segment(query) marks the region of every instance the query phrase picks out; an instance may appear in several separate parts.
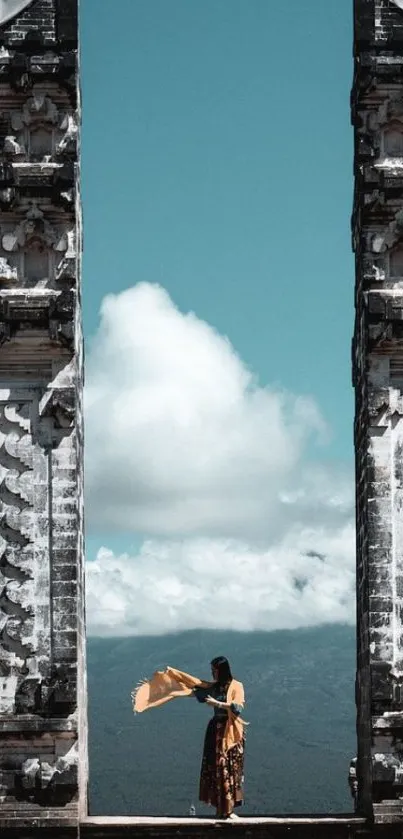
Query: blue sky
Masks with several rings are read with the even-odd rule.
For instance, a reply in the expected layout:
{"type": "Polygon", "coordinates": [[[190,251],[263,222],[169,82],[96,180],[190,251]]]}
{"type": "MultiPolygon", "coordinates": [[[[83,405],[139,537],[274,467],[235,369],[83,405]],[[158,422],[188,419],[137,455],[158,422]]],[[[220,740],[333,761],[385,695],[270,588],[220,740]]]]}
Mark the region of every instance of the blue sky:
{"type": "MultiPolygon", "coordinates": [[[[190,311],[228,338],[245,365],[252,370],[261,386],[273,385],[299,395],[313,397],[331,429],[331,439],[318,455],[336,468],[352,462],[353,397],[350,368],[354,278],[349,226],[352,197],[352,135],[349,118],[349,93],[352,75],[352,0],[331,3],[320,0],[277,2],[273,0],[112,0],[82,0],[81,11],[83,114],[83,193],[85,236],[83,285],[85,334],[90,355],[98,325],[102,298],[144,282],[161,284],[181,313],[190,311]]],[[[89,559],[105,540],[113,550],[129,550],[143,537],[123,528],[89,524],[87,538],[89,559]]],[[[305,454],[315,461],[318,452],[308,441],[305,454]]]]}

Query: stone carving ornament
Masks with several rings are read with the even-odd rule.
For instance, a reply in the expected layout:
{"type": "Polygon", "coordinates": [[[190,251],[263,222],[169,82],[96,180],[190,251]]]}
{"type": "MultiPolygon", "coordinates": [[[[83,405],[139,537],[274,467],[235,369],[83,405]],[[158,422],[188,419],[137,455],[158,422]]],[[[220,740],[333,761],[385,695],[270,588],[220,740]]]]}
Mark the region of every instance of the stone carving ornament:
{"type": "Polygon", "coordinates": [[[12,114],[11,120],[12,128],[16,131],[21,131],[24,127],[28,127],[35,123],[56,125],[58,118],[58,111],[56,106],[49,97],[44,93],[35,92],[25,103],[21,112],[16,112],[12,114]]]}
{"type": "Polygon", "coordinates": [[[63,783],[75,783],[77,778],[78,764],[79,755],[77,743],[74,743],[67,753],[55,759],[52,764],[47,761],[36,758],[31,758],[24,761],[21,768],[21,776],[23,787],[27,789],[36,787],[39,782],[40,787],[45,788],[56,782],[63,783]]]}
{"type": "Polygon", "coordinates": [[[372,238],[372,251],[375,253],[380,254],[393,248],[396,244],[402,240],[403,234],[403,211],[399,210],[392,221],[382,233],[376,233],[372,238]]]}
{"type": "Polygon", "coordinates": [[[16,268],[11,266],[4,257],[0,257],[0,283],[5,281],[10,282],[14,282],[18,281],[18,272],[16,268]]]}
{"type": "Polygon", "coordinates": [[[77,141],[78,129],[76,120],[73,114],[66,114],[62,119],[60,125],[60,130],[64,132],[62,138],[59,143],[56,150],[60,155],[64,152],[75,151],[75,146],[77,141]]]}
{"type": "MultiPolygon", "coordinates": [[[[28,660],[33,654],[33,649],[29,639],[33,636],[32,592],[30,588],[32,581],[32,569],[30,565],[30,547],[31,539],[27,532],[26,512],[33,508],[26,494],[25,473],[32,475],[31,449],[32,443],[24,414],[24,405],[21,412],[18,406],[3,406],[1,411],[2,429],[4,436],[0,449],[0,466],[2,474],[0,485],[0,504],[1,508],[0,525],[1,546],[0,551],[0,641],[2,648],[1,671],[4,678],[11,675],[12,681],[24,679],[29,672],[28,660]]],[[[13,701],[13,696],[5,694],[0,700],[0,714],[10,710],[9,703],[13,701]]]]}
{"type": "Polygon", "coordinates": [[[4,152],[10,155],[23,155],[29,149],[30,155],[40,159],[47,159],[52,156],[54,145],[54,130],[58,126],[59,116],[57,107],[45,92],[35,90],[24,104],[21,111],[13,112],[11,116],[11,128],[14,133],[7,136],[4,143],[4,152]]]}
{"type": "Polygon", "coordinates": [[[17,251],[21,248],[29,249],[42,248],[52,248],[57,252],[65,253],[68,247],[68,237],[66,233],[59,235],[44,218],[43,213],[34,203],[26,214],[26,218],[11,232],[5,233],[2,237],[1,244],[5,251],[9,253],[17,251]]]}
{"type": "Polygon", "coordinates": [[[31,148],[31,153],[41,158],[50,159],[53,153],[60,154],[75,153],[78,133],[78,128],[75,113],[59,113],[58,108],[44,91],[34,91],[25,103],[21,111],[14,112],[11,117],[11,127],[14,133],[5,137],[4,144],[4,151],[7,155],[14,156],[26,155],[36,133],[41,130],[46,133],[45,148],[39,149],[31,148]],[[55,137],[54,129],[58,138],[55,137]]]}
{"type": "Polygon", "coordinates": [[[24,144],[17,141],[15,135],[9,135],[5,137],[4,144],[4,153],[8,155],[26,155],[26,150],[24,144]]]}

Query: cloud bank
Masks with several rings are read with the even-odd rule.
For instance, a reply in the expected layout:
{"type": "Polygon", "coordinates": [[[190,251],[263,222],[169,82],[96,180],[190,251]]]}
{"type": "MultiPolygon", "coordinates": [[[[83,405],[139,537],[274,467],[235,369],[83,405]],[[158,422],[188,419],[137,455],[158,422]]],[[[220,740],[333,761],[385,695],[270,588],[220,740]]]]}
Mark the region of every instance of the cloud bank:
{"type": "Polygon", "coordinates": [[[228,340],[192,313],[182,314],[162,288],[145,283],[103,300],[99,330],[90,347],[86,376],[87,515],[90,528],[147,534],[137,556],[115,556],[105,547],[88,566],[88,617],[90,630],[97,634],[145,634],[197,628],[269,629],[310,625],[323,622],[353,620],[354,561],[353,484],[348,477],[307,456],[310,451],[326,442],[329,432],[314,400],[260,385],[236,353],[228,340]]]}
{"type": "Polygon", "coordinates": [[[257,550],[246,544],[197,539],[171,543],[145,542],[137,556],[117,556],[103,548],[88,569],[88,617],[91,632],[98,635],[154,634],[199,628],[231,629],[241,631],[294,628],[332,622],[352,622],[354,618],[354,569],[352,561],[354,534],[352,526],[347,526],[335,535],[325,531],[301,532],[265,550],[257,550]]]}

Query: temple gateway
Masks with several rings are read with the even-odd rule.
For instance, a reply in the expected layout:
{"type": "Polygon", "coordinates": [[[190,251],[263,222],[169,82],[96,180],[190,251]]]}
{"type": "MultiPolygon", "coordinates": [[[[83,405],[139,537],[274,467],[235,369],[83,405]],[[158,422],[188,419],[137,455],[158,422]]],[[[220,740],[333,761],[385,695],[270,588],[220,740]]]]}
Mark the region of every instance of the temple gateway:
{"type": "MultiPolygon", "coordinates": [[[[80,93],[78,39],[78,0],[0,0],[0,625],[0,828],[3,839],[85,837],[202,837],[218,830],[221,836],[322,839],[356,837],[402,839],[403,822],[403,0],[354,0],[354,74],[351,101],[355,143],[355,181],[352,234],[356,268],[353,379],[356,397],[355,426],[357,522],[357,757],[349,774],[356,805],[352,814],[248,818],[221,825],[212,820],[90,816],[87,797],[88,779],[83,512],[83,432],[82,411],[83,361],[81,319],[80,93]]],[[[119,14],[119,0],[113,0],[110,13],[119,14]]],[[[268,811],[270,807],[270,781],[267,777],[268,811]]]]}

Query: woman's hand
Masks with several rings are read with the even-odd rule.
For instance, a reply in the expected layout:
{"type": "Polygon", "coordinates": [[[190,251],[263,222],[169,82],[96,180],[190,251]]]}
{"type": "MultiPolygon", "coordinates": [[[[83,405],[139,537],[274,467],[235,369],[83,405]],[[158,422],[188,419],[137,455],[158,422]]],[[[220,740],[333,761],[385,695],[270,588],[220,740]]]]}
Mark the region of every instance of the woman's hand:
{"type": "Polygon", "coordinates": [[[226,709],[229,709],[230,705],[227,703],[219,701],[208,695],[205,700],[207,704],[214,707],[218,707],[226,709]]]}

